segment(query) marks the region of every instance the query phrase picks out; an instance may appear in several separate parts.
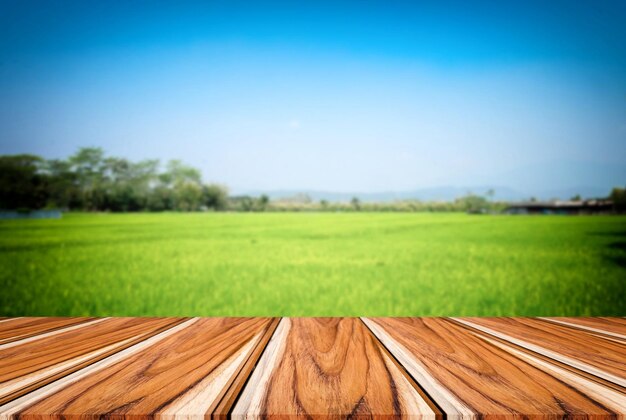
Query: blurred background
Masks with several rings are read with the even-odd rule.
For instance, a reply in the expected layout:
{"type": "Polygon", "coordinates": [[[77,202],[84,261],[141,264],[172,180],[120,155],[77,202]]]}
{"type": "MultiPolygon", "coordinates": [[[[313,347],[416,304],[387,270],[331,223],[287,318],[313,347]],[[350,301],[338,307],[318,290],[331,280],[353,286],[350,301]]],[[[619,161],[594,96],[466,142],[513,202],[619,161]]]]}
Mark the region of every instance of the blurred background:
{"type": "Polygon", "coordinates": [[[0,1],[0,250],[1,315],[626,315],[626,45],[625,2],[376,2],[257,2],[219,1],[177,2],[15,1],[0,1]]]}

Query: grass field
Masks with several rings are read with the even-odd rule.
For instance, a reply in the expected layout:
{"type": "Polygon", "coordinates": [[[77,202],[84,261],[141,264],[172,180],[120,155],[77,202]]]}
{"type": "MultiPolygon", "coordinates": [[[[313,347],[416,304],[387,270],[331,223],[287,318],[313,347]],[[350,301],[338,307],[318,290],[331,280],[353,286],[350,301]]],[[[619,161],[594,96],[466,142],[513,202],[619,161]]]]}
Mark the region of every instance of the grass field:
{"type": "Polygon", "coordinates": [[[626,315],[626,217],[493,216],[471,216],[463,214],[318,213],[196,214],[68,214],[61,220],[0,221],[0,314],[6,316],[29,315],[118,315],[149,316],[180,315],[288,315],[292,316],[331,315],[423,315],[626,315]]]}

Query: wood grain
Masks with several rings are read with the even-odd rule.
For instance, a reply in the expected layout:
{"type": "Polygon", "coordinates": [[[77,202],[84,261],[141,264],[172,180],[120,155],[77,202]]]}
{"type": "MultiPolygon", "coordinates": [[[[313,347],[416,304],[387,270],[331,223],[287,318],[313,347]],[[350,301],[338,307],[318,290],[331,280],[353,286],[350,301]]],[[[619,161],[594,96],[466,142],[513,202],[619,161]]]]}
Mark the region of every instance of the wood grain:
{"type": "Polygon", "coordinates": [[[22,401],[20,406],[5,408],[5,416],[14,417],[18,414],[20,419],[82,419],[86,417],[95,417],[145,419],[203,419],[212,412],[269,326],[271,320],[267,318],[206,318],[191,320],[180,330],[114,363],[98,367],[60,389],[29,401],[22,401]]]}
{"type": "Polygon", "coordinates": [[[156,319],[127,318],[67,319],[21,318],[0,320],[0,331],[7,340],[0,347],[0,420],[196,420],[217,419],[366,418],[466,419],[511,420],[603,419],[626,420],[626,390],[623,386],[626,344],[621,336],[626,319],[608,318],[491,319],[487,318],[264,318],[178,318],[156,319]]]}
{"type": "Polygon", "coordinates": [[[489,341],[448,320],[432,318],[372,318],[363,320],[451,419],[488,417],[507,418],[521,417],[541,419],[548,418],[577,417],[609,418],[622,417],[626,411],[626,399],[623,394],[568,371],[557,371],[552,365],[546,366],[543,360],[538,361],[522,358],[512,350],[489,341]]]}
{"type": "Polygon", "coordinates": [[[37,335],[46,332],[61,329],[65,327],[86,322],[94,318],[63,318],[59,317],[55,318],[35,317],[25,317],[21,318],[6,319],[0,322],[0,344],[6,343],[37,335]]]}
{"type": "Polygon", "coordinates": [[[258,344],[252,352],[245,363],[241,368],[228,389],[215,409],[212,414],[212,418],[222,420],[227,419],[234,405],[244,386],[258,362],[269,341],[273,335],[280,321],[280,318],[274,318],[260,339],[258,344]]]}
{"type": "Polygon", "coordinates": [[[626,387],[626,346],[620,343],[604,339],[595,335],[556,324],[529,318],[463,318],[458,320],[482,331],[568,365],[572,367],[616,384],[622,387],[626,387]]]}
{"type": "Polygon", "coordinates": [[[101,320],[93,320],[25,339],[0,346],[0,404],[4,403],[100,359],[159,332],[181,321],[177,319],[113,318],[101,320]]]}
{"type": "Polygon", "coordinates": [[[580,317],[582,318],[566,317],[555,317],[553,318],[540,318],[546,320],[575,328],[581,329],[620,339],[626,341],[626,320],[622,318],[612,318],[606,317],[602,318],[580,317]]]}
{"type": "Polygon", "coordinates": [[[282,320],[232,413],[232,418],[369,418],[373,416],[380,418],[416,417],[434,419],[436,414],[405,375],[381,348],[378,342],[361,322],[354,318],[295,318],[282,320]]]}

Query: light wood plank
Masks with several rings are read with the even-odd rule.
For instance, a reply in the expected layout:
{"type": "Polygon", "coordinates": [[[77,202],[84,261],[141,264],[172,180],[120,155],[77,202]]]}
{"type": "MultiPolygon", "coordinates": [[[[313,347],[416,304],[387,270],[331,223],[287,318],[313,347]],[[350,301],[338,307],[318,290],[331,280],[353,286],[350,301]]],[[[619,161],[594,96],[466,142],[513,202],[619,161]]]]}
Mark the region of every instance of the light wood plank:
{"type": "Polygon", "coordinates": [[[362,323],[356,318],[285,318],[281,322],[235,407],[232,414],[232,418],[301,418],[394,417],[435,418],[436,413],[415,388],[412,383],[380,346],[378,342],[362,323]]]}
{"type": "MultiPolygon", "coordinates": [[[[595,387],[601,386],[593,381],[575,383],[555,374],[553,370],[539,364],[532,364],[512,352],[473,334],[463,327],[445,319],[429,318],[368,318],[365,322],[451,419],[497,417],[501,419],[522,417],[538,419],[586,416],[609,419],[624,415],[623,401],[619,399],[609,404],[598,396],[595,387]]],[[[600,388],[613,397],[620,394],[611,388],[600,388]]],[[[582,379],[574,374],[576,380],[582,379]]]]}

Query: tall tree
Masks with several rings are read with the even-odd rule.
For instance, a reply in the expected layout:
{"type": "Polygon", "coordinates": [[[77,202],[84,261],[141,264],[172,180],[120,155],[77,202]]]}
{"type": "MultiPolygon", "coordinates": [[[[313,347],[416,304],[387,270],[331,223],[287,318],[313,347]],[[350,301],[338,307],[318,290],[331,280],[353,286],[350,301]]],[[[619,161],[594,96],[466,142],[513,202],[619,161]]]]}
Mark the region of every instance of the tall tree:
{"type": "Polygon", "coordinates": [[[66,209],[72,208],[76,208],[80,206],[80,191],[78,185],[76,173],[72,170],[71,165],[67,160],[53,159],[44,162],[43,171],[48,176],[47,186],[49,197],[49,201],[47,205],[50,207],[66,209]]]}
{"type": "Polygon", "coordinates": [[[20,154],[22,155],[0,156],[0,209],[36,209],[44,207],[48,199],[49,194],[47,189],[46,178],[41,172],[44,163],[43,159],[37,156],[26,154],[20,154]]]}
{"type": "Polygon", "coordinates": [[[355,211],[359,211],[361,208],[361,203],[358,197],[353,197],[351,200],[351,205],[355,211]]]}
{"type": "Polygon", "coordinates": [[[617,187],[613,189],[609,197],[613,203],[614,211],[620,213],[626,213],[626,188],[621,188],[617,187]]]}
{"type": "Polygon", "coordinates": [[[226,188],[222,186],[215,184],[209,184],[203,186],[203,197],[202,201],[205,206],[211,209],[218,210],[223,210],[227,207],[228,201],[228,192],[226,188]]]}
{"type": "Polygon", "coordinates": [[[83,209],[90,210],[96,210],[101,209],[104,202],[105,195],[104,186],[104,173],[105,169],[104,158],[104,151],[100,148],[89,147],[91,148],[82,148],[74,155],[70,157],[69,161],[76,176],[81,195],[81,201],[83,209]]]}

